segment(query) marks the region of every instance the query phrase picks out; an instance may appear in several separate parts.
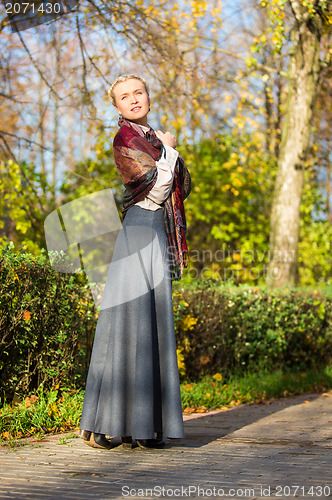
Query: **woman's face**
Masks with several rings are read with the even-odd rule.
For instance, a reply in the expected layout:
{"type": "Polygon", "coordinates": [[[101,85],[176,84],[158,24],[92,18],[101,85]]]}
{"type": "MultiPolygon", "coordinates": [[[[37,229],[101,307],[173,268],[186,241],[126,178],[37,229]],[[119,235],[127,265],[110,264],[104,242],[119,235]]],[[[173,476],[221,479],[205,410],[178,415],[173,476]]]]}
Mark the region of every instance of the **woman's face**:
{"type": "Polygon", "coordinates": [[[141,125],[147,125],[147,116],[150,104],[149,97],[144,85],[140,80],[134,79],[129,79],[127,80],[116,84],[113,90],[113,94],[115,98],[116,105],[115,106],[118,112],[125,118],[141,125]]]}

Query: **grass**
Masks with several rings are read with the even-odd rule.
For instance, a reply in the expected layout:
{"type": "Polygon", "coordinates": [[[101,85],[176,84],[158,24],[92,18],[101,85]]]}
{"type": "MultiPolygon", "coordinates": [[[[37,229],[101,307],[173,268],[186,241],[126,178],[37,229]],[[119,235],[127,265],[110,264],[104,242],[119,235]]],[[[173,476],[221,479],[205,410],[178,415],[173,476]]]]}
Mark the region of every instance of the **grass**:
{"type": "Polygon", "coordinates": [[[42,439],[45,434],[63,432],[77,429],[81,415],[84,394],[82,390],[78,391],[68,390],[55,390],[44,393],[42,386],[37,394],[33,394],[25,398],[26,399],[18,404],[11,404],[5,403],[0,410],[0,444],[23,438],[33,437],[42,439]]]}
{"type": "MultiPolygon", "coordinates": [[[[267,400],[304,393],[321,392],[332,389],[332,366],[324,369],[302,372],[284,373],[277,371],[270,373],[265,372],[248,374],[224,380],[219,372],[213,376],[207,376],[197,383],[181,383],[181,390],[184,413],[197,412],[203,412],[213,409],[223,409],[245,403],[261,403],[267,400]]],[[[42,438],[46,435],[78,429],[82,408],[84,394],[82,390],[75,391],[67,389],[48,391],[45,395],[41,387],[38,393],[27,397],[18,404],[11,404],[5,403],[0,410],[0,445],[6,444],[11,447],[24,445],[28,437],[42,438]]],[[[66,444],[68,436],[60,439],[58,444],[66,444]]],[[[76,437],[73,433],[68,437],[76,437]]]]}
{"type": "Polygon", "coordinates": [[[182,384],[181,389],[183,407],[185,413],[215,409],[223,409],[245,403],[262,403],[267,400],[306,393],[322,392],[332,388],[332,367],[327,367],[324,369],[310,370],[306,372],[297,372],[283,373],[279,370],[272,373],[264,372],[248,374],[240,377],[233,377],[226,381],[222,380],[222,374],[216,374],[212,377],[210,376],[204,377],[199,383],[190,383],[182,384]]]}

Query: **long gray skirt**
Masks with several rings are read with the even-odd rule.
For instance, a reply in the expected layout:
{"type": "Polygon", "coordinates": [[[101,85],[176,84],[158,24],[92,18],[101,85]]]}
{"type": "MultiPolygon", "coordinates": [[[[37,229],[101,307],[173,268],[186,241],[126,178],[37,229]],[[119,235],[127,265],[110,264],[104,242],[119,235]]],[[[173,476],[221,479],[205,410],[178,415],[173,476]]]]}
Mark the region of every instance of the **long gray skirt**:
{"type": "Polygon", "coordinates": [[[153,211],[146,210],[136,205],[129,209],[119,232],[107,277],[96,330],[87,381],[80,428],[85,430],[112,436],[131,436],[137,439],[149,439],[155,437],[155,432],[163,432],[165,437],[181,439],[184,435],[176,351],[172,297],[172,285],[169,264],[168,243],[164,223],[163,208],[153,211]]]}

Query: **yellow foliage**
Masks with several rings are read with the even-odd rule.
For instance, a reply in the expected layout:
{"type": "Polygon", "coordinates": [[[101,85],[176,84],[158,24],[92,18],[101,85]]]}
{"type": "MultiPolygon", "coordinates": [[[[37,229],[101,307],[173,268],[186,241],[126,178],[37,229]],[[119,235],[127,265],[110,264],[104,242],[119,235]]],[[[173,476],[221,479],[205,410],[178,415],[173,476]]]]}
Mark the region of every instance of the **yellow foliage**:
{"type": "Polygon", "coordinates": [[[223,378],[221,373],[217,373],[213,375],[213,378],[218,381],[221,381],[222,379],[223,378]]]}
{"type": "Polygon", "coordinates": [[[185,351],[185,352],[189,352],[190,350],[190,341],[188,337],[184,337],[183,342],[183,347],[185,351]]]}
{"type": "Polygon", "coordinates": [[[58,412],[58,408],[56,403],[51,403],[53,404],[49,405],[48,412],[49,416],[56,415],[58,412]]]}
{"type": "Polygon", "coordinates": [[[182,330],[186,331],[188,330],[192,330],[195,324],[197,323],[198,319],[191,316],[190,315],[186,315],[183,319],[181,325],[182,330]]]}
{"type": "Polygon", "coordinates": [[[183,377],[186,373],[185,360],[184,362],[183,348],[178,348],[176,352],[177,354],[177,361],[179,373],[183,377]]]}
{"type": "Polygon", "coordinates": [[[233,180],[232,178],[232,183],[234,187],[238,188],[242,187],[243,183],[242,182],[239,178],[235,177],[234,178],[233,180]]]}

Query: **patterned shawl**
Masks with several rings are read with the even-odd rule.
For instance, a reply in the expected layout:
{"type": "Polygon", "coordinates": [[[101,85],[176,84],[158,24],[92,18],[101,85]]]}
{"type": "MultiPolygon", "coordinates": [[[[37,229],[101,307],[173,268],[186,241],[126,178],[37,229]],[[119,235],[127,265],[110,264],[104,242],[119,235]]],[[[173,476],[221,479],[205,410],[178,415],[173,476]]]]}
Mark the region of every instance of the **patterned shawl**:
{"type": "MultiPolygon", "coordinates": [[[[125,188],[123,204],[123,218],[130,207],[144,199],[157,181],[157,171],[156,162],[163,154],[163,145],[152,129],[145,134],[140,126],[122,118],[119,122],[120,128],[113,141],[113,152],[117,170],[120,175],[125,188]]],[[[189,195],[191,188],[190,175],[181,156],[179,155],[175,169],[173,184],[170,194],[163,204],[165,225],[169,246],[169,253],[172,263],[172,279],[177,280],[181,279],[184,267],[187,265],[188,251],[186,240],[186,221],[183,200],[189,195]]]]}

